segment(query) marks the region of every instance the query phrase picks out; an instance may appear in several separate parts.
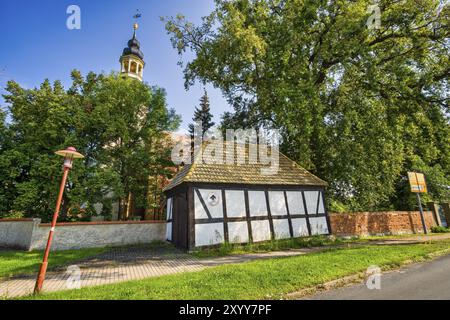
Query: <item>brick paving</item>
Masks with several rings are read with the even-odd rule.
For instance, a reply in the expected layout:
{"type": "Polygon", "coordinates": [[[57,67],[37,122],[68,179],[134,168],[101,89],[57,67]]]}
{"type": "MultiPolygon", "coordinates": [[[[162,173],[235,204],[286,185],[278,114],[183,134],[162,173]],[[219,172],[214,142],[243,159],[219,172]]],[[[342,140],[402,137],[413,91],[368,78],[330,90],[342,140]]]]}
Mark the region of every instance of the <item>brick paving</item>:
{"type": "MultiPolygon", "coordinates": [[[[81,287],[87,287],[147,278],[184,272],[193,272],[203,270],[206,266],[198,259],[189,255],[170,248],[165,248],[161,250],[153,248],[137,247],[130,247],[126,248],[115,248],[94,257],[78,262],[72,264],[80,268],[81,274],[80,281],[81,287]]],[[[14,277],[6,280],[0,280],[0,298],[12,298],[32,294],[37,273],[36,275],[14,277]]],[[[46,280],[44,284],[43,291],[48,292],[65,290],[70,289],[73,281],[67,281],[74,278],[73,273],[69,272],[68,265],[47,273],[46,280]]]]}
{"type": "MultiPolygon", "coordinates": [[[[82,287],[88,287],[161,276],[179,273],[200,271],[218,265],[242,263],[258,259],[279,258],[302,255],[327,249],[327,247],[296,249],[278,252],[256,253],[200,259],[167,246],[160,248],[140,246],[136,247],[114,248],[102,254],[71,264],[78,266],[81,272],[80,283],[82,287]]],[[[0,280],[0,299],[24,296],[32,293],[36,277],[35,275],[21,276],[0,280]]],[[[46,280],[44,284],[43,291],[47,292],[67,290],[73,282],[68,280],[71,275],[67,265],[47,273],[46,280]]],[[[432,240],[442,240],[450,238],[449,234],[430,237],[424,236],[376,241],[369,243],[375,245],[408,244],[424,242],[432,240]]],[[[367,241],[359,245],[368,245],[367,241]]]]}

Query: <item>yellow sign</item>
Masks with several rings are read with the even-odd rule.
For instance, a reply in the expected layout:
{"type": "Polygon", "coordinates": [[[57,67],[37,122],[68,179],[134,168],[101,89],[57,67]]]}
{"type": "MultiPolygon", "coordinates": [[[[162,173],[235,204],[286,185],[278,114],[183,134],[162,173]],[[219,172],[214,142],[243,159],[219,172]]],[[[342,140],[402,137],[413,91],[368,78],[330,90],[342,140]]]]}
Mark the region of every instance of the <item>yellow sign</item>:
{"type": "Polygon", "coordinates": [[[420,173],[410,172],[409,171],[408,176],[411,188],[411,192],[416,193],[427,193],[427,187],[424,174],[420,173]]]}

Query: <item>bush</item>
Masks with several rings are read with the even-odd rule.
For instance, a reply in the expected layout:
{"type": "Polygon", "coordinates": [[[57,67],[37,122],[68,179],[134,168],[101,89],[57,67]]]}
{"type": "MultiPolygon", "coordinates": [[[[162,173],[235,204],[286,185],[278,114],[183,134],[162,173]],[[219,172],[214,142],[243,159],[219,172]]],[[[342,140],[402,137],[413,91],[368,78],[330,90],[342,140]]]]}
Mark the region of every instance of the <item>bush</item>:
{"type": "Polygon", "coordinates": [[[341,202],[337,200],[331,200],[330,203],[329,207],[329,211],[333,213],[343,213],[350,212],[349,208],[346,206],[341,202]]]}
{"type": "Polygon", "coordinates": [[[25,217],[24,213],[20,211],[9,211],[11,212],[1,213],[0,214],[0,219],[21,219],[25,217]]]}
{"type": "Polygon", "coordinates": [[[442,226],[439,226],[431,228],[431,231],[434,233],[450,233],[450,228],[447,228],[442,226]]]}

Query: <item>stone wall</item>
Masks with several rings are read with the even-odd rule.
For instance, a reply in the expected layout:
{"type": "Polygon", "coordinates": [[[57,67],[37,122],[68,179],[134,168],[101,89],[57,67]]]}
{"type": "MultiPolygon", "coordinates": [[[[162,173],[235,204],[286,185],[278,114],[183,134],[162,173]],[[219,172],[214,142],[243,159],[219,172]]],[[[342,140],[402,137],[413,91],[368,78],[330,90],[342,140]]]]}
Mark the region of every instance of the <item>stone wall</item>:
{"type": "Polygon", "coordinates": [[[37,227],[41,221],[38,219],[9,219],[7,220],[0,220],[0,247],[5,247],[19,249],[23,249],[28,250],[31,244],[33,232],[37,227]]]}
{"type": "MultiPolygon", "coordinates": [[[[390,235],[405,234],[422,233],[423,231],[420,212],[357,212],[359,213],[343,214],[330,214],[330,221],[332,232],[333,234],[338,236],[369,235],[390,235]]],[[[436,225],[432,212],[425,212],[425,219],[428,231],[434,226],[436,225]]]]}
{"type": "MultiPolygon", "coordinates": [[[[159,221],[145,221],[141,222],[101,222],[79,223],[62,223],[57,225],[52,246],[52,251],[111,246],[118,246],[150,243],[154,241],[165,241],[166,229],[166,223],[159,221]]],[[[23,219],[21,220],[0,220],[0,247],[17,248],[28,250],[43,250],[46,244],[50,228],[50,224],[40,224],[40,219],[23,219]]]]}

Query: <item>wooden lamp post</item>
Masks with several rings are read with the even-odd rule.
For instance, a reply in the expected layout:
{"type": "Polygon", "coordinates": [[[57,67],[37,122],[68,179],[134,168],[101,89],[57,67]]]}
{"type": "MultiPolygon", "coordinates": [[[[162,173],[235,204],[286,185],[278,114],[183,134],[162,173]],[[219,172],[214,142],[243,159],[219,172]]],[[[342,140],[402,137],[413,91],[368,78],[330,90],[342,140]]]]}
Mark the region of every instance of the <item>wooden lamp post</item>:
{"type": "Polygon", "coordinates": [[[63,173],[63,177],[61,182],[55,210],[52,221],[48,239],[42,263],[40,267],[34,290],[34,294],[37,294],[41,292],[47,269],[48,263],[48,259],[55,229],[60,210],[63,195],[69,171],[72,167],[74,159],[80,159],[85,157],[82,154],[78,153],[74,147],[70,147],[65,150],[61,150],[54,153],[58,155],[64,157],[63,173]]]}

